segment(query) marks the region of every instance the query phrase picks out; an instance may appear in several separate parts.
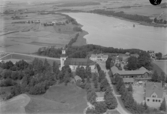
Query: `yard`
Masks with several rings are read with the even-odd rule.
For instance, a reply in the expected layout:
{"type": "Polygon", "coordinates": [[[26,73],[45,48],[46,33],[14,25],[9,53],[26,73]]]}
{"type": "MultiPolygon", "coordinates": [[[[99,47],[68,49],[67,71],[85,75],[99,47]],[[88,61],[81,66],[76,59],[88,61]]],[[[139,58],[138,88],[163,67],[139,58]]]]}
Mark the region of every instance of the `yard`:
{"type": "Polygon", "coordinates": [[[133,85],[133,97],[136,102],[139,103],[139,104],[143,102],[144,98],[144,87],[142,85],[138,86],[139,85],[133,85]]]}
{"type": "Polygon", "coordinates": [[[85,100],[86,94],[87,93],[83,90],[74,85],[70,85],[66,86],[62,85],[57,85],[50,87],[50,89],[43,95],[39,95],[35,96],[29,95],[31,99],[30,103],[27,105],[25,109],[28,114],[38,113],[42,114],[51,113],[74,113],[72,114],[76,113],[81,114],[87,106],[86,99],[85,100]]]}

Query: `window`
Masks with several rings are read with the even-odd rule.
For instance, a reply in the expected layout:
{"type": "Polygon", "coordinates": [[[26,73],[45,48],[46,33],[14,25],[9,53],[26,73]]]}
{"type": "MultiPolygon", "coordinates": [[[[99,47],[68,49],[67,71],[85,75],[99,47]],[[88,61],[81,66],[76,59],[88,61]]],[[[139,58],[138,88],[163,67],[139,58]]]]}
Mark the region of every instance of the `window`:
{"type": "Polygon", "coordinates": [[[153,103],[155,101],[153,98],[153,103]]]}
{"type": "Polygon", "coordinates": [[[158,100],[155,101],[158,102],[158,100]]]}
{"type": "Polygon", "coordinates": [[[149,102],[149,99],[146,100],[149,102]]]}

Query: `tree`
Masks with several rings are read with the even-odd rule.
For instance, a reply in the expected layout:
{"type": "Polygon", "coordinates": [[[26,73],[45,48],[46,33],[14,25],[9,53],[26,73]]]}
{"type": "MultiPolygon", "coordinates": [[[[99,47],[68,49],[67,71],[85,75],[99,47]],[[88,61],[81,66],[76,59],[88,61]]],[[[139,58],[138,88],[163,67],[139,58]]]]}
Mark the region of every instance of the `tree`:
{"type": "Polygon", "coordinates": [[[110,87],[108,87],[106,91],[104,96],[105,102],[107,109],[115,109],[117,106],[117,102],[115,97],[114,96],[110,87]]]}
{"type": "Polygon", "coordinates": [[[105,80],[106,75],[104,71],[102,70],[100,70],[99,73],[99,82],[101,82],[104,78],[105,80]]]}
{"type": "Polygon", "coordinates": [[[131,83],[128,88],[128,91],[132,92],[133,90],[131,83]]]}
{"type": "Polygon", "coordinates": [[[64,77],[64,82],[66,86],[70,81],[70,76],[71,78],[70,74],[71,75],[67,70],[64,77]]]}
{"type": "Polygon", "coordinates": [[[109,84],[106,78],[102,80],[100,84],[100,90],[104,92],[105,90],[106,92],[106,90],[109,85],[109,84]]]}
{"type": "Polygon", "coordinates": [[[159,77],[157,73],[157,71],[154,71],[153,75],[152,76],[152,80],[153,82],[157,82],[158,81],[158,77],[159,77]]]}
{"type": "Polygon", "coordinates": [[[142,51],[144,52],[139,53],[138,62],[138,68],[143,67],[144,67],[149,70],[153,69],[152,68],[151,59],[150,55],[146,52],[142,51]]]}
{"type": "Polygon", "coordinates": [[[86,113],[87,114],[100,114],[94,109],[87,108],[86,113]]]}
{"type": "Polygon", "coordinates": [[[111,60],[112,60],[109,56],[106,62],[106,68],[108,71],[111,67],[111,60]]]}
{"type": "Polygon", "coordinates": [[[96,102],[96,96],[97,98],[95,91],[91,90],[92,91],[88,91],[87,94],[87,98],[88,102],[90,102],[93,106],[96,102]]]}
{"type": "Polygon", "coordinates": [[[139,67],[137,66],[138,64],[138,59],[136,57],[132,56],[128,58],[128,62],[127,66],[128,70],[135,70],[139,67]]]}
{"type": "Polygon", "coordinates": [[[163,101],[160,106],[160,110],[162,111],[166,111],[166,102],[164,98],[163,101]]]}
{"type": "Polygon", "coordinates": [[[59,66],[54,60],[53,64],[52,69],[55,74],[57,74],[61,71],[59,71],[59,66]]]}
{"type": "Polygon", "coordinates": [[[106,112],[107,110],[107,108],[105,102],[99,102],[95,104],[95,109],[98,113],[102,114],[106,112]]]}
{"type": "Polygon", "coordinates": [[[155,54],[155,55],[158,60],[160,60],[162,57],[162,53],[160,52],[158,53],[155,54]]]}

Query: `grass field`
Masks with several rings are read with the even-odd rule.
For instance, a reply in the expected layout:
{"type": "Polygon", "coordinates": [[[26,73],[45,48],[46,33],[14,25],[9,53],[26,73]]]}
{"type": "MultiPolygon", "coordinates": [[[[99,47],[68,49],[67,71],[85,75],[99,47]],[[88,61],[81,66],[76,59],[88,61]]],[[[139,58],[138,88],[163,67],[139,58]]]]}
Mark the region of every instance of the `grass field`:
{"type": "Polygon", "coordinates": [[[31,100],[29,104],[27,105],[25,109],[28,114],[40,113],[41,114],[52,113],[61,114],[59,113],[78,114],[82,114],[84,110],[87,106],[85,96],[86,96],[86,92],[83,90],[79,88],[74,85],[70,85],[66,86],[62,85],[54,85],[56,86],[52,86],[44,95],[36,96],[34,96],[30,95],[31,100]]]}
{"type": "Polygon", "coordinates": [[[143,102],[144,98],[144,87],[142,86],[135,86],[137,85],[133,86],[133,97],[136,102],[140,104],[143,102]]]}
{"type": "MultiPolygon", "coordinates": [[[[85,33],[82,33],[82,31],[78,31],[74,30],[74,27],[78,27],[79,25],[71,23],[72,22],[67,23],[65,22],[69,20],[69,17],[63,14],[58,13],[50,14],[46,14],[44,15],[39,13],[34,12],[30,13],[20,14],[18,15],[23,18],[14,20],[10,17],[14,16],[13,14],[9,15],[3,15],[3,17],[1,17],[4,22],[3,23],[3,27],[1,27],[2,30],[5,35],[0,35],[0,39],[4,39],[3,40],[0,45],[4,46],[5,51],[10,52],[29,53],[33,53],[37,51],[38,49],[42,47],[55,46],[56,48],[60,48],[66,46],[64,45],[68,44],[71,39],[74,38],[77,33],[81,33],[80,37],[81,36],[83,37],[85,33]],[[40,20],[40,24],[28,23],[15,23],[13,22],[26,21],[37,21],[35,20],[40,20]],[[54,22],[59,23],[64,23],[60,25],[56,24],[53,26],[44,26],[43,23],[44,23],[54,22]],[[9,33],[7,34],[4,33],[9,33]]],[[[85,41],[81,40],[77,41],[80,42],[85,45],[85,41]]]]}

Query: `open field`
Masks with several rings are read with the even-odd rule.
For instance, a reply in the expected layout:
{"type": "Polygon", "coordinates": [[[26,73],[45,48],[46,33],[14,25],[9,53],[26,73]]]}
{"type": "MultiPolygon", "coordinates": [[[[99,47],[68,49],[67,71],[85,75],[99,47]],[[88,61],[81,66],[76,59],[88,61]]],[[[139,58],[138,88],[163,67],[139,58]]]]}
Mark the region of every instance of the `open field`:
{"type": "Polygon", "coordinates": [[[57,114],[61,113],[82,114],[84,110],[87,106],[85,97],[86,93],[85,91],[79,88],[74,85],[70,85],[66,86],[62,85],[57,85],[50,87],[50,89],[44,95],[36,96],[32,96],[30,95],[31,100],[29,104],[27,105],[25,109],[28,114],[41,113],[39,114],[53,113],[57,113],[57,114]]]}
{"type": "Polygon", "coordinates": [[[5,102],[1,102],[0,109],[0,113],[5,114],[27,114],[25,112],[25,108],[24,107],[29,103],[30,99],[26,94],[21,94],[23,95],[19,95],[5,102]]]}
{"type": "MultiPolygon", "coordinates": [[[[53,46],[57,48],[59,48],[63,47],[67,44],[68,44],[71,39],[74,38],[77,33],[81,33],[80,38],[82,39],[85,34],[84,31],[78,31],[74,28],[81,26],[79,24],[71,22],[70,21],[71,18],[63,14],[57,13],[53,13],[45,14],[45,10],[44,12],[35,12],[18,14],[16,13],[14,14],[2,15],[1,20],[3,20],[3,27],[1,27],[1,33],[0,38],[3,42],[0,43],[1,47],[3,47],[5,51],[10,52],[28,53],[32,53],[36,52],[39,48],[44,47],[53,46]],[[47,26],[43,25],[46,23],[55,23],[55,24],[47,26]],[[11,18],[16,17],[20,19],[13,19],[11,18]],[[36,21],[41,21],[37,24],[36,21]]],[[[82,45],[86,44],[86,42],[79,40],[79,41],[77,41],[82,43],[82,45]]]]}
{"type": "Polygon", "coordinates": [[[35,55],[20,54],[14,53],[16,54],[8,54],[8,55],[3,57],[2,59],[4,62],[11,61],[14,63],[21,60],[24,60],[31,63],[35,58],[37,58],[43,61],[43,63],[46,58],[48,62],[50,65],[53,65],[53,62],[55,62],[59,64],[60,64],[60,62],[59,58],[53,58],[41,56],[35,55]]]}
{"type": "Polygon", "coordinates": [[[108,110],[106,114],[121,114],[116,110],[108,110]]]}

